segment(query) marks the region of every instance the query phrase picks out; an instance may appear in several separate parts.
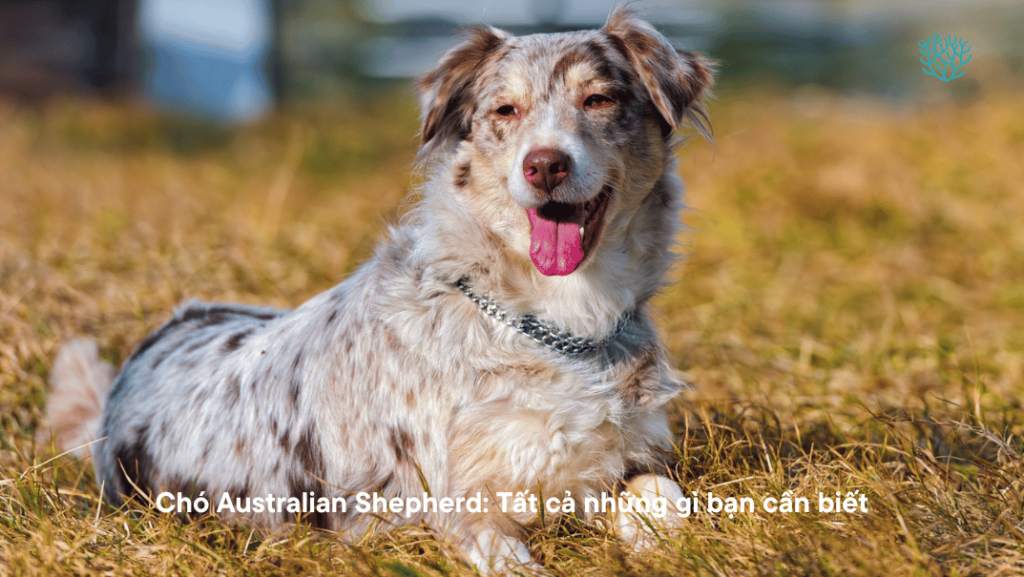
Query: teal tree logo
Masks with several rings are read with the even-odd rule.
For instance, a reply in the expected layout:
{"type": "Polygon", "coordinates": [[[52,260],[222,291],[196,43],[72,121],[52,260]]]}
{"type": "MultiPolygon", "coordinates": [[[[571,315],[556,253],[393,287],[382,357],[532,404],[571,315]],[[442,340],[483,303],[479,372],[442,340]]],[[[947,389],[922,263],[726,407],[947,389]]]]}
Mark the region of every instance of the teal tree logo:
{"type": "Polygon", "coordinates": [[[931,37],[919,41],[920,52],[923,56],[919,61],[926,66],[922,71],[943,81],[948,82],[963,75],[963,66],[971,60],[970,47],[969,42],[958,37],[949,35],[943,40],[940,34],[936,33],[931,37]]]}

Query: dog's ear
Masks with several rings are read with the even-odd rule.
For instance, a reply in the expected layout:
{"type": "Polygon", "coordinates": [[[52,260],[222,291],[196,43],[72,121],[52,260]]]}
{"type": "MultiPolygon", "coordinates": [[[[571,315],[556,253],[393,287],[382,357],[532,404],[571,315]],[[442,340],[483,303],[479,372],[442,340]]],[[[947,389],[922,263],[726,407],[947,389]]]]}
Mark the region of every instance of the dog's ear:
{"type": "Polygon", "coordinates": [[[505,32],[492,27],[476,27],[466,30],[467,39],[447,53],[441,60],[437,67],[422,77],[418,84],[422,114],[421,144],[441,143],[454,136],[464,137],[470,133],[472,115],[474,111],[474,88],[476,81],[502,45],[511,36],[505,32]]]}
{"type": "Polygon", "coordinates": [[[663,121],[663,133],[666,137],[685,120],[690,120],[695,127],[707,136],[709,129],[706,123],[706,116],[700,106],[700,100],[707,92],[713,83],[713,63],[698,53],[678,51],[647,22],[636,17],[634,10],[620,7],[613,12],[602,29],[617,48],[631,63],[648,92],[663,121]]]}

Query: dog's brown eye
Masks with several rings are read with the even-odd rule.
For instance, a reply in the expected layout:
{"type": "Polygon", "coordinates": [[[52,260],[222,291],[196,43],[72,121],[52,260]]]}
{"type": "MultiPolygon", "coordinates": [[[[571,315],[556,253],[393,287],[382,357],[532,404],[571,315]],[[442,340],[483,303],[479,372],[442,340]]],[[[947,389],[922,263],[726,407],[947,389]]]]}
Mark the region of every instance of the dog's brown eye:
{"type": "Polygon", "coordinates": [[[609,107],[613,105],[616,102],[611,98],[602,94],[595,93],[587,96],[583,102],[583,108],[588,110],[601,109],[609,107]]]}
{"type": "Polygon", "coordinates": [[[498,108],[494,111],[501,117],[510,118],[517,117],[519,113],[518,109],[513,105],[504,105],[498,108]]]}

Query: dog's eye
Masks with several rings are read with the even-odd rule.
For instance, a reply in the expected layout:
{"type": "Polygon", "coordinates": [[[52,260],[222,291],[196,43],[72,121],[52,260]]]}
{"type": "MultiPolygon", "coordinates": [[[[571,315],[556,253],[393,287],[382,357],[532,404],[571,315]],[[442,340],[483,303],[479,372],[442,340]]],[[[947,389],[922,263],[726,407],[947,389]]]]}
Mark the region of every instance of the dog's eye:
{"type": "Polygon", "coordinates": [[[614,100],[606,95],[595,93],[586,97],[583,102],[582,107],[587,110],[593,110],[606,108],[615,104],[614,100]]]}
{"type": "Polygon", "coordinates": [[[508,104],[498,107],[495,112],[500,116],[506,118],[513,118],[519,116],[519,111],[514,105],[508,104]]]}

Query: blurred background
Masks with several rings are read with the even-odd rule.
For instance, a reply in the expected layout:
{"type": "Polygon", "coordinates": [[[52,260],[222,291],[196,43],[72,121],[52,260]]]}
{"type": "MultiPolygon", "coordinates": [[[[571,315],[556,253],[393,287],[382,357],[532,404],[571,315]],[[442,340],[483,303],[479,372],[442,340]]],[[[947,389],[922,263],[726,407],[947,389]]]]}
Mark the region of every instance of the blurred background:
{"type": "MultiPolygon", "coordinates": [[[[823,0],[643,0],[635,4],[680,47],[704,51],[720,63],[714,97],[707,104],[715,142],[693,137],[677,152],[679,173],[688,185],[680,244],[685,257],[654,304],[665,344],[692,387],[671,410],[688,489],[753,495],[861,490],[880,513],[831,523],[815,517],[781,516],[687,523],[684,546],[663,548],[675,570],[620,568],[620,549],[596,550],[606,538],[549,541],[538,549],[584,561],[565,575],[690,573],[836,575],[1020,575],[1024,510],[1024,226],[1024,1],[823,0]],[[918,41],[934,34],[960,36],[972,46],[961,77],[946,82],[922,72],[918,41]]],[[[36,441],[57,346],[75,336],[92,336],[104,358],[118,365],[187,298],[294,308],[359,268],[413,198],[425,171],[415,165],[419,124],[411,78],[433,65],[463,24],[491,23],[521,33],[600,26],[613,3],[602,0],[0,0],[0,521],[0,562],[0,574],[47,575],[121,572],[142,575],[180,573],[312,574],[311,562],[365,563],[350,545],[306,538],[257,544],[243,527],[230,534],[209,523],[170,526],[171,516],[101,515],[92,503],[99,490],[86,465],[67,459],[41,462],[36,441]]],[[[371,555],[381,560],[428,548],[417,529],[397,549],[391,536],[368,542],[371,555]]],[[[369,574],[364,564],[346,574],[369,574]]]]}
{"type": "MultiPolygon", "coordinates": [[[[252,121],[277,108],[332,99],[358,98],[370,91],[407,86],[406,79],[426,71],[455,40],[456,29],[467,24],[491,23],[519,34],[596,27],[604,21],[615,0],[345,0],[330,2],[303,0],[0,0],[0,92],[31,100],[78,92],[116,99],[134,95],[158,107],[220,122],[252,121]]],[[[855,95],[868,94],[898,101],[915,98],[937,81],[920,71],[917,39],[936,33],[959,35],[971,43],[972,57],[967,74],[949,85],[955,98],[973,97],[985,81],[1020,86],[1024,63],[1024,2],[987,0],[948,2],[920,0],[776,0],[757,2],[722,0],[649,0],[635,4],[680,47],[708,52],[721,62],[719,88],[769,84],[781,88],[808,86],[855,95]]]]}

